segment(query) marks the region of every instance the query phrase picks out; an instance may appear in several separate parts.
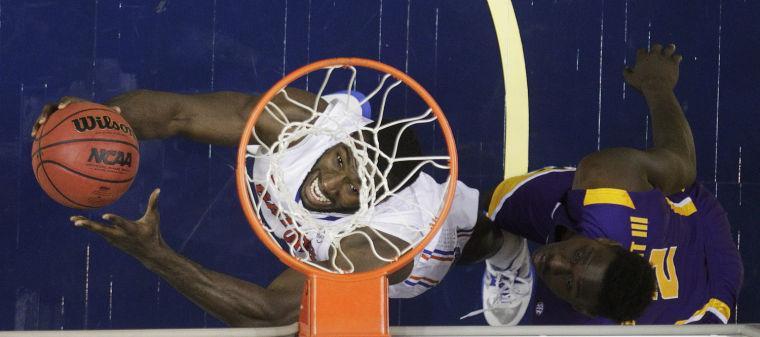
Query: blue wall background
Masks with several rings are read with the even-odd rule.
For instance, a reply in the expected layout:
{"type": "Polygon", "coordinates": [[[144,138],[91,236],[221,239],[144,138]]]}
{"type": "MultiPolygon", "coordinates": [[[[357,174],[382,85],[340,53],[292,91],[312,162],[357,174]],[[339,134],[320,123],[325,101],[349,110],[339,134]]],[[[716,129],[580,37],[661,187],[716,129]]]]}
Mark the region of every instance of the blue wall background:
{"type": "MultiPolygon", "coordinates": [[[[43,104],[68,94],[101,101],[126,90],[142,88],[190,93],[217,90],[262,92],[286,73],[313,60],[338,56],[356,56],[378,59],[410,73],[436,97],[454,126],[460,152],[462,180],[475,188],[488,189],[502,178],[504,88],[495,33],[486,2],[386,0],[189,1],[94,1],[0,0],[0,181],[0,329],[82,329],[222,326],[130,257],[113,248],[93,234],[74,228],[66,219],[79,212],[54,204],[37,185],[30,166],[30,129],[43,104]]],[[[676,42],[685,57],[678,94],[693,128],[698,151],[699,179],[715,191],[727,209],[745,261],[746,281],[738,312],[739,322],[760,321],[757,261],[760,253],[753,245],[760,233],[753,228],[760,198],[759,139],[756,130],[760,70],[751,53],[760,49],[760,27],[753,20],[760,12],[760,3],[741,1],[523,1],[514,1],[525,52],[531,108],[530,167],[575,164],[584,154],[606,146],[645,146],[651,143],[643,99],[622,84],[622,65],[632,63],[635,49],[651,41],[676,42]]],[[[161,186],[162,232],[169,245],[204,266],[261,284],[266,284],[284,269],[254,237],[240,211],[233,180],[234,150],[204,145],[180,139],[141,142],[141,170],[130,191],[115,205],[85,215],[98,218],[104,211],[139,218],[152,188],[161,186]]],[[[458,322],[458,317],[480,307],[481,266],[456,267],[441,285],[413,300],[392,300],[391,324],[400,325],[485,324],[481,317],[458,322]]]]}

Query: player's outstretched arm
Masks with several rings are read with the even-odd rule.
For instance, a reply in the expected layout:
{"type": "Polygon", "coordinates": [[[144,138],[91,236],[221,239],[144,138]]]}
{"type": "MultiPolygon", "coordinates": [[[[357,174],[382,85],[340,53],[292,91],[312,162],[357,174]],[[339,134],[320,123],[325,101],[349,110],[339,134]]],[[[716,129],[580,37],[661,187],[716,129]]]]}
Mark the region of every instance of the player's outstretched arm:
{"type": "Polygon", "coordinates": [[[675,54],[675,45],[671,44],[664,48],[656,43],[649,51],[638,49],[635,67],[623,69],[625,81],[644,96],[649,107],[653,130],[654,147],[643,151],[627,148],[607,149],[587,156],[580,162],[573,188],[587,188],[610,187],[636,191],[646,190],[656,186],[666,194],[675,193],[694,182],[696,175],[696,167],[695,150],[691,130],[673,91],[679,76],[679,66],[683,56],[675,54]]]}
{"type": "Polygon", "coordinates": [[[287,270],[276,279],[266,288],[220,273],[209,270],[175,252],[162,239],[159,228],[160,219],[157,201],[159,192],[157,188],[151,195],[144,216],[136,221],[127,220],[117,215],[106,214],[102,217],[111,224],[99,223],[81,216],[75,216],[70,219],[76,226],[85,228],[100,235],[112,245],[134,257],[149,269],[160,276],[189,299],[217,318],[232,326],[280,326],[295,322],[298,316],[301,295],[306,277],[292,270],[287,270]]]}
{"type": "MultiPolygon", "coordinates": [[[[179,135],[204,143],[227,146],[237,146],[247,119],[252,109],[258,102],[260,96],[233,92],[219,92],[189,95],[149,90],[135,90],[117,96],[103,103],[112,107],[122,114],[132,127],[140,140],[161,139],[179,135]]],[[[282,128],[282,124],[269,114],[262,114],[256,128],[261,140],[266,143],[274,142],[282,128]]],[[[282,93],[272,99],[290,121],[306,120],[311,113],[288,100],[282,93]]],[[[58,103],[46,104],[31,131],[33,136],[49,115],[71,103],[83,100],[75,97],[63,97],[58,103]]],[[[286,88],[288,97],[307,106],[313,106],[316,96],[308,92],[293,88],[286,88]]],[[[324,109],[327,104],[321,100],[318,109],[324,109]]]]}
{"type": "MultiPolygon", "coordinates": [[[[108,105],[120,107],[123,114],[136,131],[139,139],[165,138],[177,135],[181,135],[197,141],[216,145],[237,146],[249,114],[259,100],[259,96],[227,91],[190,95],[144,90],[136,90],[115,97],[108,101],[108,105]]],[[[256,129],[263,142],[270,143],[276,139],[282,128],[282,124],[269,114],[262,114],[256,129]]],[[[284,94],[279,94],[272,100],[291,121],[306,120],[311,114],[285,98],[284,94]]],[[[314,104],[316,96],[308,92],[289,87],[286,92],[291,99],[309,106],[314,104]]],[[[321,109],[327,105],[321,101],[321,109]]]]}

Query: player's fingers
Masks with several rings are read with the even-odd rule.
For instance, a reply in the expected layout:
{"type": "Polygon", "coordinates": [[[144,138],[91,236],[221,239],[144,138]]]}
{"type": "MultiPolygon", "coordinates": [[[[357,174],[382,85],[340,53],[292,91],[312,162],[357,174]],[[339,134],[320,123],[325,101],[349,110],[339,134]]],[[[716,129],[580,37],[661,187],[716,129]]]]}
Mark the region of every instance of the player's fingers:
{"type": "Polygon", "coordinates": [[[655,44],[651,46],[651,53],[652,55],[656,55],[662,53],[662,45],[658,44],[655,44]]]}
{"type": "Polygon", "coordinates": [[[111,109],[117,113],[120,114],[122,113],[121,108],[117,106],[110,106],[111,109]]]}
{"type": "Polygon", "coordinates": [[[71,103],[72,103],[72,101],[70,97],[62,97],[58,104],[57,108],[60,110],[61,109],[63,109],[71,103]]]}
{"type": "Polygon", "coordinates": [[[160,193],[160,188],[155,188],[152,192],[149,198],[147,211],[152,212],[158,212],[158,200],[160,193]]]}
{"type": "Polygon", "coordinates": [[[640,60],[644,58],[648,53],[646,49],[644,48],[639,48],[638,50],[637,48],[636,59],[639,60],[640,60]]]}
{"type": "Polygon", "coordinates": [[[128,232],[133,231],[135,226],[134,223],[119,216],[114,214],[107,213],[102,216],[103,219],[108,221],[116,227],[122,228],[124,230],[128,232]]]}
{"type": "Polygon", "coordinates": [[[77,221],[78,220],[87,220],[89,219],[83,216],[71,216],[69,220],[73,222],[77,221]]]}
{"type": "Polygon", "coordinates": [[[40,127],[46,122],[48,117],[55,108],[53,104],[46,104],[43,108],[40,115],[35,122],[31,134],[32,137],[35,137],[40,127]]]}
{"type": "Polygon", "coordinates": [[[663,54],[668,57],[672,56],[674,53],[676,49],[676,45],[672,43],[669,43],[663,50],[663,54]]]}
{"type": "Polygon", "coordinates": [[[141,221],[148,222],[155,222],[159,221],[160,215],[158,205],[158,200],[160,193],[160,189],[156,187],[152,192],[149,198],[147,207],[145,213],[141,219],[141,221]]]}
{"type": "Polygon", "coordinates": [[[91,220],[85,217],[81,216],[72,216],[70,219],[71,223],[72,221],[76,227],[84,228],[101,235],[105,237],[113,237],[119,235],[119,230],[113,227],[102,224],[91,220]]]}
{"type": "Polygon", "coordinates": [[[58,104],[58,110],[63,109],[71,103],[80,102],[85,101],[82,99],[77,97],[71,96],[65,96],[60,99],[60,100],[58,104]]]}
{"type": "Polygon", "coordinates": [[[683,58],[683,56],[679,54],[674,54],[672,57],[673,60],[677,65],[678,63],[679,65],[683,58]]]}

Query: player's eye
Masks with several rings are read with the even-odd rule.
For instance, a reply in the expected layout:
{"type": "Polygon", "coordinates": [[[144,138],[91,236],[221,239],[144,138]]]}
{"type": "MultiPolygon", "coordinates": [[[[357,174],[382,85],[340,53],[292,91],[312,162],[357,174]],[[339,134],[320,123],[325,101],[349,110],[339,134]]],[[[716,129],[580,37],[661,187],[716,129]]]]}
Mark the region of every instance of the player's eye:
{"type": "Polygon", "coordinates": [[[573,286],[573,281],[572,277],[568,277],[566,281],[566,287],[568,291],[571,291],[573,286]]]}

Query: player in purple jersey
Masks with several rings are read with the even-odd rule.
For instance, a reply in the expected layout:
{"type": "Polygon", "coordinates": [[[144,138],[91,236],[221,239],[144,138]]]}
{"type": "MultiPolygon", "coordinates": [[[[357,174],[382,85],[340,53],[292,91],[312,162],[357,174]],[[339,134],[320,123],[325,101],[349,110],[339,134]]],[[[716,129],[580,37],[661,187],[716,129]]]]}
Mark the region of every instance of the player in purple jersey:
{"type": "Polygon", "coordinates": [[[484,286],[484,311],[490,324],[516,324],[527,311],[522,323],[543,324],[609,324],[617,322],[647,324],[728,323],[741,284],[743,269],[739,253],[732,239],[726,213],[714,197],[700,183],[695,183],[696,171],[695,151],[691,131],[673,91],[678,79],[680,55],[675,54],[675,45],[662,46],[654,44],[650,51],[639,49],[635,67],[624,71],[625,81],[644,96],[650,109],[655,146],[644,151],[628,148],[607,149],[585,156],[576,168],[549,168],[506,180],[496,188],[488,208],[488,216],[505,234],[479,226],[477,240],[494,242],[515,240],[515,234],[542,245],[531,254],[530,259],[541,281],[529,288],[524,282],[531,273],[527,254],[497,254],[488,259],[484,286]]]}

